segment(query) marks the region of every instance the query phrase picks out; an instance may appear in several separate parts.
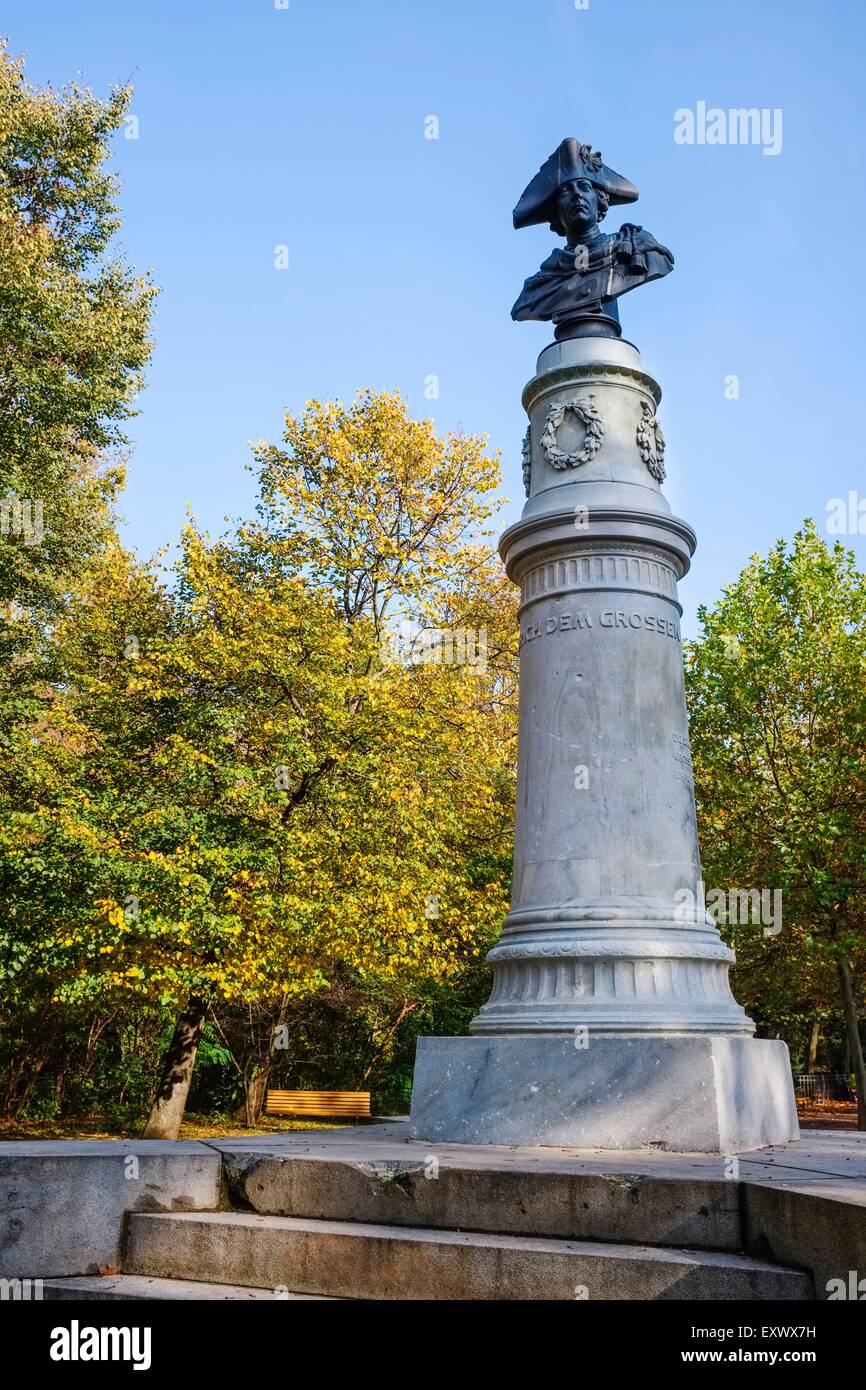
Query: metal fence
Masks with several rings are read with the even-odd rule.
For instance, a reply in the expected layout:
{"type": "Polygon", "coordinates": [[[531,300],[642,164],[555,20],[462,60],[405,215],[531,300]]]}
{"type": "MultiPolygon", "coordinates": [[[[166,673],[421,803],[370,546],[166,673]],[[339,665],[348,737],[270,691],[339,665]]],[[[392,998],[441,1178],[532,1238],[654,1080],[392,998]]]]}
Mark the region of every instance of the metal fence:
{"type": "Polygon", "coordinates": [[[797,1096],[820,1103],[831,1101],[850,1101],[855,1099],[855,1094],[851,1089],[844,1074],[822,1073],[794,1075],[795,1092],[797,1096]]]}

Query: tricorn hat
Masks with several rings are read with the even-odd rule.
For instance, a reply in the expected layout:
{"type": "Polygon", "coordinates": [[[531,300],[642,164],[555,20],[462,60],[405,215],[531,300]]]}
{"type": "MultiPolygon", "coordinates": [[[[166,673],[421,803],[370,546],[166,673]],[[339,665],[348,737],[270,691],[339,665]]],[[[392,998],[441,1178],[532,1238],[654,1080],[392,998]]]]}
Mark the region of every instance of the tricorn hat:
{"type": "Polygon", "coordinates": [[[563,232],[556,219],[555,199],[558,188],[563,184],[579,178],[586,178],[605,193],[612,205],[632,203],[639,197],[638,190],[631,182],[603,163],[601,155],[574,138],[566,138],[545,162],[524,191],[513,213],[514,228],[519,228],[548,221],[554,231],[563,232]]]}

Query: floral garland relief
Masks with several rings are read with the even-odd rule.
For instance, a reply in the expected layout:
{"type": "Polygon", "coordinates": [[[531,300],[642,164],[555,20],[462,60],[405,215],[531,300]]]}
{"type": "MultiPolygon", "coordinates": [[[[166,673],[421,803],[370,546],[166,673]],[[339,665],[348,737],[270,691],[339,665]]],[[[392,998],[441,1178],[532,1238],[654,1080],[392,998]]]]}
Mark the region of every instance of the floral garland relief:
{"type": "Polygon", "coordinates": [[[664,460],[665,442],[661,428],[651,406],[644,400],[641,404],[642,415],[638,424],[636,438],[642,459],[655,479],[660,482],[665,478],[664,460]]]}
{"type": "Polygon", "coordinates": [[[531,481],[531,426],[527,426],[522,445],[522,468],[523,480],[526,496],[528,497],[530,493],[531,481]]]}
{"type": "Polygon", "coordinates": [[[541,440],[541,447],[548,461],[553,468],[560,470],[570,467],[576,467],[589,461],[600,448],[604,434],[604,426],[595,406],[593,395],[584,398],[561,402],[550,407],[541,440]],[[570,411],[585,425],[585,433],[581,448],[569,451],[559,448],[557,432],[570,411]]]}

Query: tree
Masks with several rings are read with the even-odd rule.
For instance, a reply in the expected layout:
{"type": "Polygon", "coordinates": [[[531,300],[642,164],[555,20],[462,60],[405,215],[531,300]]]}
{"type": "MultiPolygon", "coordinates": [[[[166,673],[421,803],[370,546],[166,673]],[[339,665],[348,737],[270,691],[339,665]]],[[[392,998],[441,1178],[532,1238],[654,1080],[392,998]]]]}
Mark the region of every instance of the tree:
{"type": "Polygon", "coordinates": [[[109,452],[126,442],[121,425],[131,415],[149,353],[148,324],[154,289],[107,250],[118,225],[116,180],[106,168],[110,137],[123,121],[131,93],[119,88],[105,102],[73,84],[60,93],[32,88],[25,79],[22,65],[0,45],[0,497],[4,498],[3,534],[0,538],[0,604],[49,611],[62,597],[79,564],[101,544],[110,525],[109,504],[122,480],[122,469],[107,462],[109,452]]]}
{"type": "MultiPolygon", "coordinates": [[[[515,694],[512,592],[476,530],[490,513],[483,496],[497,485],[498,466],[484,455],[482,441],[455,436],[439,441],[428,422],[412,422],[398,397],[367,394],[350,407],[312,402],[301,419],[287,417],[286,450],[260,446],[261,498],[258,524],[215,546],[189,531],[180,593],[185,617],[182,638],[154,676],[162,689],[183,685],[190,701],[185,750],[210,777],[226,777],[231,801],[231,840],[245,865],[227,889],[242,925],[212,984],[223,1001],[280,999],[279,1018],[285,1018],[286,1000],[332,985],[338,973],[388,981],[408,997],[422,980],[445,979],[488,942],[505,909],[515,694]],[[469,629],[475,658],[483,629],[484,662],[445,659],[441,632],[435,660],[420,660],[413,640],[402,661],[393,659],[389,613],[461,637],[464,657],[469,629]]],[[[259,1060],[240,1062],[251,1120],[256,1118],[274,1051],[271,1040],[259,1060]]],[[[186,804],[199,800],[190,785],[186,804]]]]}
{"type": "Polygon", "coordinates": [[[65,955],[43,954],[52,911],[62,922],[80,906],[63,898],[65,815],[80,799],[75,777],[82,732],[61,698],[66,680],[53,630],[67,609],[83,568],[112,540],[112,504],[123,478],[116,456],[149,353],[148,322],[154,289],[110,254],[110,240],[118,225],[115,182],[105,167],[111,134],[123,120],[129,92],[116,91],[106,102],[73,85],[60,94],[27,85],[22,66],[0,44],[0,752],[0,886],[5,902],[0,935],[0,977],[5,1005],[0,1047],[10,1060],[4,1105],[13,1110],[23,1105],[52,1051],[67,1045],[65,1073],[74,1072],[72,1035],[79,1026],[86,1041],[84,1067],[91,1067],[96,1043],[110,1016],[79,1019],[52,998],[49,967],[62,979],[65,955]],[[51,869],[38,858],[42,828],[51,843],[51,869]],[[47,795],[57,816],[51,831],[40,820],[47,795]],[[27,883],[45,893],[42,905],[29,901],[27,883]]]}
{"type": "MultiPolygon", "coordinates": [[[[297,499],[215,543],[187,527],[175,588],[165,589],[154,572],[112,545],[91,560],[50,635],[51,659],[64,680],[46,692],[38,721],[21,721],[15,748],[28,773],[26,807],[8,823],[5,859],[23,982],[51,982],[53,1003],[80,1008],[174,1010],[178,1024],[164,1060],[148,1135],[177,1134],[205,1021],[240,1006],[283,1008],[317,991],[368,983],[389,994],[398,1019],[425,984],[448,981],[484,953],[507,907],[515,693],[513,597],[486,545],[466,532],[480,514],[476,488],[493,476],[481,440],[439,440],[390,399],[367,397],[354,406],[348,466],[358,478],[359,431],[376,429],[379,453],[365,464],[376,487],[391,468],[398,514],[412,516],[401,545],[370,547],[368,495],[358,486],[356,517],[334,481],[346,560],[329,572],[297,499]],[[385,597],[427,613],[449,637],[471,628],[471,661],[454,659],[454,643],[397,652],[387,638],[385,597]],[[432,481],[438,467],[451,488],[444,496],[432,481]],[[360,554],[364,579],[347,572],[360,554]]],[[[274,1049],[268,1034],[240,1064],[251,1115],[256,1116],[274,1049]]],[[[335,453],[343,445],[339,427],[327,434],[335,453]]]]}
{"type": "Polygon", "coordinates": [[[859,1126],[866,1129],[866,1073],[858,1024],[866,965],[862,924],[866,890],[866,754],[863,743],[866,708],[866,580],[839,541],[830,550],[808,521],[789,547],[781,540],[765,558],[755,557],[712,610],[699,609],[703,635],[687,649],[686,677],[698,808],[707,882],[782,889],[784,909],[781,933],[737,932],[738,977],[757,998],[764,1017],[779,1026],[787,1015],[825,1004],[835,976],[857,1081],[859,1126]]]}

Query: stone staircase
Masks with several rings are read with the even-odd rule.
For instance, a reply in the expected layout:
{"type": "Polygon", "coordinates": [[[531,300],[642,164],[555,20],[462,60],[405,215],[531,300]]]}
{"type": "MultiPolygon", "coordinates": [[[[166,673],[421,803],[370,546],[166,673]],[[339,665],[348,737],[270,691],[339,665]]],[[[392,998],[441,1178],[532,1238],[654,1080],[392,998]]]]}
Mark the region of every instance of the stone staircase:
{"type": "Polygon", "coordinates": [[[748,1252],[737,1182],[700,1175],[681,1177],[576,1171],[565,1166],[499,1163],[495,1157],[466,1162],[458,1156],[381,1160],[356,1156],[309,1156],[241,1149],[223,1150],[224,1209],[212,1211],[135,1211],[128,1213],[121,1273],[44,1280],[45,1299],[117,1299],[604,1300],[807,1300],[815,1297],[811,1275],[748,1252]]]}

